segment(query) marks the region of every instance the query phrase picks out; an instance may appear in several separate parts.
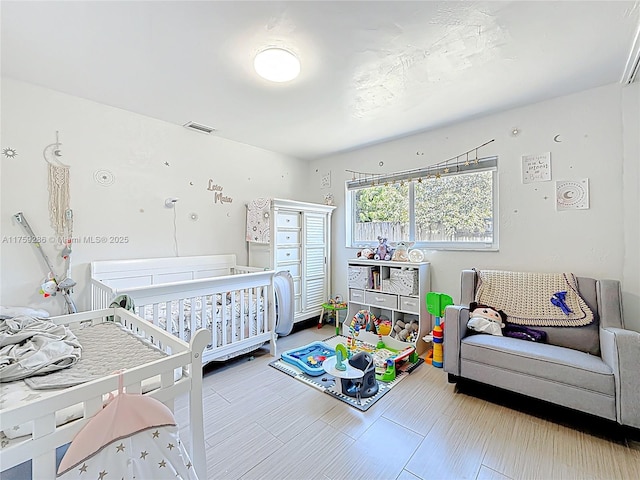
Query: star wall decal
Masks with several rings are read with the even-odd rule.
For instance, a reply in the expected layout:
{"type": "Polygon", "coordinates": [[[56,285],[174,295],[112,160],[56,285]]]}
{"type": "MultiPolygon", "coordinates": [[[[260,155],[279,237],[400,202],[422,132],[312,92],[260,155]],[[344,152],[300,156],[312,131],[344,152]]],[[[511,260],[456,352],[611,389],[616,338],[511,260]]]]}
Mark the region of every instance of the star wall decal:
{"type": "Polygon", "coordinates": [[[166,462],[165,460],[161,460],[163,461],[159,462],[159,468],[167,467],[166,466],[166,462]]]}
{"type": "Polygon", "coordinates": [[[149,453],[146,451],[142,451],[140,455],[140,458],[144,460],[146,460],[146,457],[149,453]]]}
{"type": "Polygon", "coordinates": [[[80,474],[83,473],[87,473],[87,468],[89,467],[85,464],[87,463],[83,463],[83,464],[79,469],[80,474]]]}
{"type": "Polygon", "coordinates": [[[125,447],[122,443],[120,444],[116,447],[118,453],[119,452],[124,452],[125,448],[125,447]]]}
{"type": "Polygon", "coordinates": [[[152,434],[153,436],[153,438],[158,438],[159,436],[159,431],[157,430],[152,434]]]}

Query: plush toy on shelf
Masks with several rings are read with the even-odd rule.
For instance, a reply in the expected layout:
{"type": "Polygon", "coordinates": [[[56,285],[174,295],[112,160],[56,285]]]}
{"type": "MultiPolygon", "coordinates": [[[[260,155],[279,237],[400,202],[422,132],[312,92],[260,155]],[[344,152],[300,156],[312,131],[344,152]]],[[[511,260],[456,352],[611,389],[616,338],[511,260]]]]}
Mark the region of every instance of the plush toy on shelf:
{"type": "Polygon", "coordinates": [[[376,260],[391,260],[393,253],[393,248],[387,244],[387,237],[378,236],[378,240],[379,244],[378,244],[374,258],[376,260]]]}
{"type": "Polygon", "coordinates": [[[481,333],[485,333],[499,336],[503,336],[502,329],[505,328],[505,323],[507,315],[502,311],[486,305],[479,304],[476,302],[471,302],[469,309],[470,312],[467,327],[471,330],[481,333]]]}
{"type": "Polygon", "coordinates": [[[395,261],[410,262],[409,254],[409,250],[416,242],[402,241],[400,242],[391,242],[391,246],[395,248],[391,260],[395,261]]]}
{"type": "Polygon", "coordinates": [[[368,248],[364,248],[356,254],[358,258],[367,259],[374,259],[374,257],[375,253],[373,249],[366,247],[368,248]]]}

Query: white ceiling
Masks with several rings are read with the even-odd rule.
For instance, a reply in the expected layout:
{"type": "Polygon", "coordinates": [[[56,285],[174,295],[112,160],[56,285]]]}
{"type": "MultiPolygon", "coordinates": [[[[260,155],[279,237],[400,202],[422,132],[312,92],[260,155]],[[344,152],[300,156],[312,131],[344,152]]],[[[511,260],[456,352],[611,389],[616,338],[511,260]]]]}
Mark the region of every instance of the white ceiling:
{"type": "Polygon", "coordinates": [[[341,1],[257,2],[235,1],[83,1],[12,2],[1,1],[1,66],[3,75],[180,125],[192,120],[216,128],[218,136],[304,159],[316,158],[534,102],[620,81],[637,46],[640,4],[634,1],[516,1],[510,2],[436,1],[341,1]],[[261,80],[252,70],[253,55],[268,45],[285,46],[298,54],[302,64],[301,77],[285,85],[261,80]]]}

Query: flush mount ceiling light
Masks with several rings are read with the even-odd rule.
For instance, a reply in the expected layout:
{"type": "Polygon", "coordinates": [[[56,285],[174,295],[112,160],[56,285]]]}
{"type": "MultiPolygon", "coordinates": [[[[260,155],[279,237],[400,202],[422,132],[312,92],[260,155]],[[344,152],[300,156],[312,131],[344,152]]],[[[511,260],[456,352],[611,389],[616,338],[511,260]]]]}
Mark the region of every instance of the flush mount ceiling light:
{"type": "Polygon", "coordinates": [[[300,63],[297,57],[291,52],[282,48],[270,47],[258,53],[254,60],[254,67],[257,73],[262,77],[270,81],[277,82],[286,82],[294,79],[300,74],[300,63]]]}

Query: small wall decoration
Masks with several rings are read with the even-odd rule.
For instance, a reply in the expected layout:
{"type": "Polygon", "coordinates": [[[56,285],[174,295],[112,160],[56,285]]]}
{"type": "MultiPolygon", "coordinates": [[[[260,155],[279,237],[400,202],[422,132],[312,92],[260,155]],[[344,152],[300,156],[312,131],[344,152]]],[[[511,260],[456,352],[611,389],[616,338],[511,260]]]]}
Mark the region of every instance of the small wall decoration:
{"type": "Polygon", "coordinates": [[[227,203],[232,203],[233,199],[231,197],[223,195],[223,187],[215,184],[213,179],[209,179],[207,190],[214,192],[213,199],[214,204],[218,203],[222,204],[227,203]]]}
{"type": "Polygon", "coordinates": [[[11,148],[7,147],[9,148],[5,148],[2,150],[2,154],[7,158],[11,158],[10,159],[17,157],[17,153],[15,149],[11,148]]]}
{"type": "Polygon", "coordinates": [[[529,183],[547,181],[551,181],[551,155],[549,151],[545,153],[530,155],[522,155],[522,179],[525,184],[529,183]]]}
{"type": "Polygon", "coordinates": [[[569,181],[556,181],[556,208],[558,211],[580,209],[589,209],[589,186],[588,179],[581,179],[583,180],[569,181]]]}
{"type": "Polygon", "coordinates": [[[321,188],[330,188],[331,186],[331,173],[329,172],[327,173],[322,175],[321,180],[321,188]]]}
{"type": "Polygon", "coordinates": [[[94,172],[94,180],[100,185],[106,187],[111,186],[115,181],[115,175],[109,170],[105,169],[101,169],[94,172]]]}

